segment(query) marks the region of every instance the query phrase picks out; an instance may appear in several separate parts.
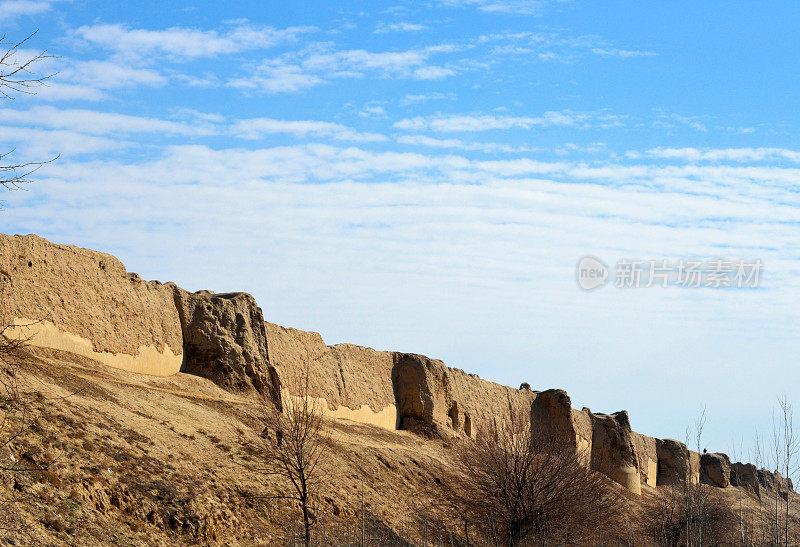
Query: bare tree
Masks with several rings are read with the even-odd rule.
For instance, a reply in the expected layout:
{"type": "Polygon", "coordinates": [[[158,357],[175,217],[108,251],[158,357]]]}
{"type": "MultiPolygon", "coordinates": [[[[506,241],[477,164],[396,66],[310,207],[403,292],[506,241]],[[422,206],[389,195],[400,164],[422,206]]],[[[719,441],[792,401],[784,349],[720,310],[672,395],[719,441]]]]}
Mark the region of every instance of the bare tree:
{"type": "Polygon", "coordinates": [[[530,540],[549,540],[572,543],[618,531],[626,505],[618,490],[599,474],[588,469],[573,444],[557,442],[552,435],[539,434],[529,415],[513,413],[483,427],[476,440],[465,439],[456,449],[458,473],[449,490],[455,505],[489,538],[512,546],[530,540]]]}
{"type": "Polygon", "coordinates": [[[772,540],[776,545],[780,545],[782,541],[780,502],[779,473],[783,463],[783,433],[779,418],[773,408],[772,419],[771,445],[772,453],[772,464],[771,468],[774,469],[774,505],[770,508],[773,512],[772,519],[772,540]]]}
{"type": "Polygon", "coordinates": [[[686,427],[685,434],[686,462],[682,484],[682,493],[676,496],[684,505],[682,513],[687,517],[681,521],[685,524],[685,540],[689,546],[694,545],[702,546],[703,534],[705,490],[700,483],[699,473],[699,461],[697,461],[698,469],[693,469],[694,462],[692,452],[688,448],[692,439],[699,458],[702,451],[702,443],[703,431],[706,421],[706,407],[703,407],[693,424],[686,427]],[[695,472],[699,474],[695,479],[695,472]]]}
{"type": "MultiPolygon", "coordinates": [[[[756,473],[763,468],[764,462],[764,454],[762,448],[761,436],[756,431],[752,458],[756,469],[756,473]]],[[[760,493],[761,489],[757,484],[759,501],[758,505],[759,515],[759,529],[761,537],[761,543],[766,544],[766,523],[764,509],[764,501],[760,493]]],[[[758,482],[758,478],[756,476],[756,484],[758,482]]]]}
{"type": "MultiPolygon", "coordinates": [[[[43,61],[53,57],[45,52],[34,54],[27,54],[21,49],[36,35],[35,31],[19,42],[8,42],[4,34],[0,39],[0,83],[0,99],[13,100],[15,94],[34,94],[36,89],[44,84],[53,74],[43,76],[37,75],[34,71],[37,65],[43,61]]],[[[42,162],[6,163],[6,159],[14,150],[0,154],[0,186],[10,190],[31,181],[30,175],[44,164],[53,161],[54,159],[42,162]]]]}
{"type": "MultiPolygon", "coordinates": [[[[787,396],[783,395],[778,398],[782,446],[782,464],[781,469],[785,472],[784,476],[786,496],[785,502],[784,525],[784,545],[789,546],[790,506],[790,491],[789,484],[790,476],[795,472],[796,461],[799,445],[795,433],[793,422],[793,407],[787,396]]],[[[775,483],[776,493],[779,488],[779,476],[776,471],[775,483]]]]}
{"type": "Polygon", "coordinates": [[[702,542],[709,544],[729,544],[734,543],[737,518],[723,497],[711,487],[698,484],[690,489],[678,487],[668,487],[660,488],[653,499],[645,504],[642,516],[643,525],[653,532],[653,540],[656,544],[668,546],[696,545],[702,542]],[[699,515],[696,510],[698,488],[702,491],[703,511],[699,515]]]}
{"type": "MultiPolygon", "coordinates": [[[[699,467],[700,461],[698,460],[698,479],[695,483],[692,476],[688,477],[685,483],[689,489],[690,495],[689,499],[691,506],[690,514],[694,513],[695,533],[695,540],[694,544],[701,546],[703,545],[704,526],[707,521],[704,514],[704,504],[706,496],[706,491],[702,486],[699,475],[700,471],[699,467]]],[[[702,442],[703,432],[707,419],[707,408],[704,406],[697,418],[694,425],[695,445],[698,456],[703,453],[702,442]]],[[[694,473],[691,469],[691,453],[687,452],[689,459],[689,465],[687,465],[687,472],[694,473]]]]}
{"type": "MultiPolygon", "coordinates": [[[[11,283],[7,274],[0,273],[0,399],[4,412],[0,422],[0,447],[5,447],[22,432],[24,421],[24,408],[22,413],[17,412],[20,400],[19,381],[19,369],[24,363],[24,349],[29,340],[19,333],[19,327],[25,326],[14,324],[13,318],[4,304],[10,300],[8,293],[11,289],[11,283]]],[[[22,47],[35,36],[35,32],[18,42],[8,42],[4,34],[0,39],[0,99],[13,100],[16,93],[31,94],[51,76],[37,76],[34,72],[36,65],[50,57],[46,52],[30,55],[22,51],[22,47]]],[[[29,175],[45,162],[30,162],[21,164],[0,164],[0,187],[10,190],[30,181],[29,175]]],[[[0,162],[9,154],[0,154],[0,162]]]]}
{"type": "MultiPolygon", "coordinates": [[[[744,497],[744,490],[741,483],[741,478],[739,474],[739,465],[731,465],[731,484],[737,485],[738,509],[739,538],[743,546],[747,544],[747,539],[745,523],[745,507],[746,503],[744,497]]],[[[734,444],[731,454],[733,462],[738,462],[742,451],[742,446],[743,442],[740,440],[738,447],[734,444]]]]}
{"type": "Polygon", "coordinates": [[[702,484],[700,477],[700,460],[695,461],[693,453],[688,448],[691,439],[697,451],[697,457],[701,459],[703,451],[703,431],[708,420],[705,406],[692,425],[686,427],[685,463],[683,481],[678,485],[659,489],[654,499],[645,504],[642,516],[646,527],[654,531],[653,540],[658,544],[671,546],[675,545],[700,546],[704,544],[729,544],[735,542],[737,535],[744,539],[744,515],[740,499],[740,514],[738,518],[725,499],[715,488],[702,484]],[[737,523],[740,525],[736,534],[737,523]]]}
{"type": "MultiPolygon", "coordinates": [[[[8,411],[18,405],[20,400],[19,381],[19,369],[24,363],[24,348],[30,340],[19,333],[19,327],[26,326],[14,324],[13,318],[3,303],[10,301],[8,293],[12,286],[7,274],[0,273],[0,401],[4,406],[5,413],[0,422],[0,431],[4,432],[0,440],[0,447],[5,447],[21,433],[24,419],[12,418],[8,411]]],[[[51,56],[43,52],[36,54],[27,54],[22,50],[23,46],[35,36],[37,32],[33,32],[20,42],[8,42],[4,34],[0,39],[0,99],[13,100],[15,94],[34,94],[36,89],[53,75],[37,76],[34,71],[37,65],[51,56]]],[[[0,164],[0,187],[11,190],[24,183],[30,182],[29,175],[46,162],[30,162],[19,164],[0,164]]],[[[10,153],[0,154],[0,162],[10,153]]]]}
{"type": "Polygon", "coordinates": [[[267,498],[289,500],[298,503],[302,512],[304,528],[304,541],[306,546],[311,546],[312,522],[312,501],[319,485],[329,446],[330,426],[323,416],[324,403],[312,397],[309,389],[310,375],[309,367],[305,367],[296,379],[288,383],[287,390],[291,395],[283,403],[283,412],[278,411],[270,398],[261,397],[258,406],[258,423],[262,428],[260,450],[262,457],[262,464],[250,467],[268,477],[280,480],[281,493],[267,498]]]}

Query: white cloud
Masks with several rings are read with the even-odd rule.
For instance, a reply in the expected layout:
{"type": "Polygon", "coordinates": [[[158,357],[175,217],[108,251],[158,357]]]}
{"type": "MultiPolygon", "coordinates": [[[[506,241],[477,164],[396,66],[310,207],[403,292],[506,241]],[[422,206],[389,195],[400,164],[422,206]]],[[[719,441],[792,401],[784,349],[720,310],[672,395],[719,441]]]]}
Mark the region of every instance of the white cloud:
{"type": "Polygon", "coordinates": [[[398,143],[419,146],[435,148],[468,150],[473,151],[481,151],[489,153],[503,152],[504,153],[516,153],[529,151],[533,150],[526,147],[516,147],[508,145],[495,143],[475,142],[468,142],[458,139],[438,139],[423,135],[402,135],[396,139],[398,143]]]}
{"type": "Polygon", "coordinates": [[[565,0],[462,0],[439,0],[442,4],[459,7],[474,7],[482,11],[514,14],[535,15],[541,15],[545,7],[549,5],[556,4],[565,0]]]}
{"type": "MultiPolygon", "coordinates": [[[[121,62],[117,60],[85,60],[61,56],[50,56],[46,54],[30,67],[32,71],[31,76],[39,77],[48,76],[40,87],[36,88],[37,96],[49,101],[66,100],[102,100],[108,98],[104,91],[125,87],[144,86],[156,87],[165,85],[169,80],[166,76],[153,69],[132,67],[130,62],[121,62]]],[[[41,50],[34,50],[27,47],[16,50],[10,62],[18,66],[42,54],[41,50]]]]}
{"type": "Polygon", "coordinates": [[[300,35],[313,31],[314,27],[292,27],[284,29],[276,29],[269,27],[255,27],[245,24],[239,24],[221,32],[216,30],[203,30],[181,27],[174,27],[164,30],[155,30],[135,29],[121,24],[98,24],[89,26],[83,26],[74,31],[74,37],[125,56],[147,61],[151,55],[164,55],[177,60],[183,60],[237,53],[248,50],[267,49],[295,39],[300,35]]]}
{"type": "Polygon", "coordinates": [[[109,89],[134,86],[138,85],[157,86],[165,85],[169,79],[152,69],[143,69],[133,68],[127,65],[115,62],[94,60],[92,61],[74,61],[59,73],[59,77],[84,85],[100,89],[109,89]]]}
{"type": "Polygon", "coordinates": [[[386,118],[386,109],[379,104],[370,103],[363,106],[359,112],[359,116],[367,118],[386,118]]]}
{"type": "Polygon", "coordinates": [[[393,52],[372,52],[359,49],[328,52],[317,52],[307,56],[302,62],[302,66],[308,70],[319,71],[329,73],[358,74],[370,71],[376,71],[387,75],[398,74],[406,74],[413,69],[424,65],[431,53],[424,50],[412,50],[393,52]]]}
{"type": "Polygon", "coordinates": [[[270,93],[295,92],[319,85],[330,80],[361,78],[369,75],[381,78],[403,78],[424,80],[441,79],[455,74],[454,70],[439,66],[431,65],[427,62],[433,55],[452,53],[457,50],[454,45],[446,44],[402,51],[371,52],[363,49],[345,50],[334,50],[327,44],[317,44],[300,51],[288,53],[275,58],[265,60],[248,75],[231,79],[227,85],[244,89],[259,90],[270,93]]]}
{"type": "Polygon", "coordinates": [[[298,137],[328,137],[339,140],[362,142],[379,142],[387,140],[385,136],[374,133],[363,133],[346,126],[330,122],[306,120],[302,121],[289,121],[266,118],[257,118],[237,121],[231,126],[231,132],[238,137],[249,139],[256,139],[267,134],[285,133],[298,137]]]}
{"type": "Polygon", "coordinates": [[[591,51],[597,55],[606,56],[612,56],[624,58],[637,57],[648,57],[658,55],[654,52],[643,50],[637,50],[613,49],[598,47],[594,47],[591,51]]]}
{"type": "Polygon", "coordinates": [[[699,117],[693,116],[684,116],[672,113],[660,113],[657,120],[652,124],[656,127],[667,128],[669,129],[674,128],[678,125],[683,125],[701,132],[707,132],[708,130],[706,124],[701,121],[699,117]]]}
{"type": "Polygon", "coordinates": [[[122,149],[131,146],[132,143],[116,139],[94,136],[70,130],[47,130],[35,128],[7,126],[1,126],[0,131],[0,141],[8,145],[12,145],[16,148],[15,152],[21,157],[41,159],[52,158],[58,155],[62,161],[74,155],[102,152],[122,149]]]}
{"type": "Polygon", "coordinates": [[[414,77],[421,80],[439,80],[456,74],[454,70],[437,66],[427,66],[414,70],[414,77]]]}
{"type": "Polygon", "coordinates": [[[208,122],[216,124],[221,124],[227,121],[226,117],[220,114],[199,111],[195,109],[182,107],[171,109],[171,114],[175,117],[203,122],[208,122]]]}
{"type": "MultiPolygon", "coordinates": [[[[650,157],[668,159],[677,159],[689,162],[708,161],[727,161],[742,162],[776,160],[787,160],[796,163],[800,162],[800,152],[792,150],[779,148],[729,148],[725,149],[671,148],[654,148],[646,151],[643,155],[650,157]]],[[[629,157],[637,158],[642,156],[642,153],[630,152],[629,157]]]]}
{"type": "Polygon", "coordinates": [[[50,10],[53,4],[60,0],[7,0],[0,3],[0,20],[12,20],[22,16],[38,15],[50,10]]]}
{"type": "Polygon", "coordinates": [[[393,23],[389,24],[383,23],[378,24],[374,32],[374,33],[381,34],[392,32],[416,32],[429,29],[426,25],[403,22],[398,23],[393,23]]]}
{"type": "Polygon", "coordinates": [[[324,138],[340,141],[367,142],[382,142],[388,140],[386,136],[376,133],[359,131],[351,127],[331,122],[310,120],[281,120],[270,118],[258,118],[227,121],[225,117],[215,114],[209,114],[190,109],[178,109],[173,112],[174,116],[188,121],[176,121],[83,109],[59,109],[47,106],[38,106],[26,110],[0,109],[0,123],[21,125],[70,131],[87,135],[122,135],[155,133],[197,138],[216,135],[231,135],[238,138],[252,140],[274,134],[287,134],[297,138],[324,138]]]}
{"type": "Polygon", "coordinates": [[[589,55],[620,58],[651,57],[658,54],[649,50],[621,48],[611,45],[598,35],[584,35],[572,36],[550,31],[552,32],[503,32],[481,35],[474,43],[488,46],[490,57],[494,62],[506,57],[514,57],[515,61],[524,60],[536,60],[544,62],[574,62],[589,55]]]}
{"type": "Polygon", "coordinates": [[[440,132],[463,132],[512,129],[529,129],[533,127],[560,126],[585,126],[591,118],[590,114],[566,111],[559,112],[550,111],[538,117],[483,115],[441,115],[426,117],[405,118],[394,123],[395,128],[403,130],[412,130],[416,131],[425,130],[440,132]]]}
{"type": "Polygon", "coordinates": [[[46,84],[36,89],[35,99],[50,101],[69,101],[74,100],[97,101],[106,99],[107,95],[101,90],[91,86],[65,83],[60,83],[49,80],[46,84]]]}
{"type": "Polygon", "coordinates": [[[324,83],[323,79],[316,75],[304,71],[299,65],[282,65],[273,62],[269,62],[261,65],[255,73],[249,76],[234,78],[229,81],[228,85],[235,88],[263,91],[269,93],[288,93],[301,91],[324,83]]]}
{"type": "Polygon", "coordinates": [[[404,106],[436,100],[452,99],[456,97],[454,93],[431,92],[433,93],[421,94],[407,94],[400,100],[400,104],[404,106]]]}
{"type": "Polygon", "coordinates": [[[0,109],[0,122],[30,125],[49,128],[70,130],[95,135],[146,133],[162,133],[174,135],[193,136],[211,135],[216,132],[206,125],[193,125],[154,118],[143,117],[81,109],[59,109],[47,106],[38,106],[25,110],[0,109]]]}

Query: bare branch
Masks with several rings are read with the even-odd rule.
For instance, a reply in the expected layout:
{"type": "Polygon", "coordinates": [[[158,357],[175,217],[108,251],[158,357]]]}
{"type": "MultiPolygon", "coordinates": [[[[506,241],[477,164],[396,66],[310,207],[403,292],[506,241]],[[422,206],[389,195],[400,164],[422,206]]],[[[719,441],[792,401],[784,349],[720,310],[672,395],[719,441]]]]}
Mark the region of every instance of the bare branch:
{"type": "Polygon", "coordinates": [[[38,54],[20,59],[20,48],[38,33],[38,29],[17,43],[7,43],[4,36],[0,38],[0,47],[5,47],[0,56],[0,97],[13,100],[14,93],[35,94],[35,88],[42,86],[48,80],[53,77],[55,73],[39,76],[35,74],[33,69],[36,64],[48,59],[56,58],[56,56],[49,55],[45,50],[38,54]]]}

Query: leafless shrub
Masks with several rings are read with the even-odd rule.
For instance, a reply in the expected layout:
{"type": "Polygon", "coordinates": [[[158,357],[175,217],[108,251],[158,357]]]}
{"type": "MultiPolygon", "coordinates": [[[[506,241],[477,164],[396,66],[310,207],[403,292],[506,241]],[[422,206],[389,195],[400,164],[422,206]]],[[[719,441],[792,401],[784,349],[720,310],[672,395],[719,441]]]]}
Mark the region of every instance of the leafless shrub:
{"type": "Polygon", "coordinates": [[[714,487],[693,483],[687,486],[661,487],[654,498],[646,504],[641,515],[643,529],[655,544],[666,546],[718,544],[730,544],[736,542],[739,525],[738,517],[714,487]],[[702,501],[702,513],[696,510],[698,499],[702,501]]]}
{"type": "Polygon", "coordinates": [[[572,445],[558,443],[552,436],[538,434],[529,416],[514,413],[483,428],[476,441],[466,440],[457,448],[458,458],[454,483],[446,489],[452,505],[460,510],[491,544],[517,545],[524,542],[551,541],[571,544],[614,535],[620,529],[627,502],[606,478],[588,469],[580,462],[585,461],[572,445]]]}

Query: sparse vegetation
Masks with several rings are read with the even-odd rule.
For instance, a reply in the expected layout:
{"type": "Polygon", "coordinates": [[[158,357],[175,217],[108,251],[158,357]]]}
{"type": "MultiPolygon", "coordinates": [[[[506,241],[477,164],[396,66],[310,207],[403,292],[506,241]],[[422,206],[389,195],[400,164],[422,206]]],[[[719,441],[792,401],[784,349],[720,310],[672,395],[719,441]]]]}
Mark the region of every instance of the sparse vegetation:
{"type": "Polygon", "coordinates": [[[539,433],[528,416],[514,413],[496,421],[481,432],[476,441],[464,440],[457,448],[457,470],[453,483],[447,489],[451,504],[459,513],[469,517],[464,529],[475,527],[489,543],[513,545],[543,542],[578,543],[592,539],[613,538],[617,532],[626,508],[626,501],[606,478],[588,469],[582,462],[584,456],[571,445],[557,442],[554,437],[539,433]]]}

